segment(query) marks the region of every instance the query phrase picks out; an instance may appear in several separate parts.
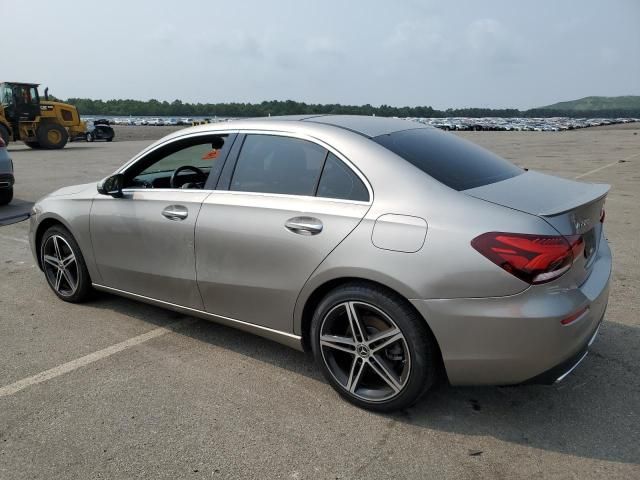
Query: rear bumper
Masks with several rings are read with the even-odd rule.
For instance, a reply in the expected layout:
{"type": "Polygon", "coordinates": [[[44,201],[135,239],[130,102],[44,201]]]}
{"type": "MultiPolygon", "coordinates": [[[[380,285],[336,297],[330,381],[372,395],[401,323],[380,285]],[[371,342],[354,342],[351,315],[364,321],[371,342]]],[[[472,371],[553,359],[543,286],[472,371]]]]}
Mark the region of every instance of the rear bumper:
{"type": "Polygon", "coordinates": [[[534,384],[551,385],[559,382],[563,380],[585,359],[589,351],[589,348],[595,340],[599,330],[601,319],[589,341],[574,355],[552,368],[522,383],[525,384],[534,384]]]}
{"type": "Polygon", "coordinates": [[[581,285],[564,285],[561,278],[557,282],[531,287],[519,294],[505,297],[426,300],[412,300],[413,304],[423,316],[431,328],[439,344],[448,378],[452,385],[504,385],[526,383],[552,383],[573,369],[584,357],[605,313],[609,295],[609,283],[612,261],[609,246],[603,238],[588,279],[581,285]],[[588,311],[569,325],[562,325],[559,321],[586,307],[588,311]]]}

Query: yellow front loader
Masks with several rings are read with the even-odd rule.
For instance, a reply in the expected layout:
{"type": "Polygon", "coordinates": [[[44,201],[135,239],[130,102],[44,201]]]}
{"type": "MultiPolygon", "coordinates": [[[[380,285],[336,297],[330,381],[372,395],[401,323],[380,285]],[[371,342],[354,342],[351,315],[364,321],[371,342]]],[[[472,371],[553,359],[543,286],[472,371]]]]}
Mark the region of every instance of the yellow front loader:
{"type": "Polygon", "coordinates": [[[63,148],[70,139],[84,137],[86,130],[86,125],[80,118],[77,108],[71,105],[48,99],[47,89],[45,89],[45,100],[41,100],[38,91],[38,84],[11,82],[2,82],[0,86],[0,134],[7,144],[12,140],[16,141],[21,140],[31,148],[56,149],[63,148]]]}

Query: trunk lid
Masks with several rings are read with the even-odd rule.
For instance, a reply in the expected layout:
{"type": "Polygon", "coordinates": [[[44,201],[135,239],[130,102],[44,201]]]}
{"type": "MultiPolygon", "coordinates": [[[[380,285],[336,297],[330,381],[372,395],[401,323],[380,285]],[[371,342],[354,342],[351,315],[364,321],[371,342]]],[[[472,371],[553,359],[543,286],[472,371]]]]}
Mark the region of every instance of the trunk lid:
{"type": "Polygon", "coordinates": [[[564,236],[581,235],[584,242],[584,253],[580,258],[574,259],[574,266],[567,275],[579,285],[587,278],[592,264],[598,250],[602,232],[601,214],[610,186],[605,184],[584,183],[531,171],[502,181],[463,191],[467,195],[493,203],[541,217],[564,236]]]}

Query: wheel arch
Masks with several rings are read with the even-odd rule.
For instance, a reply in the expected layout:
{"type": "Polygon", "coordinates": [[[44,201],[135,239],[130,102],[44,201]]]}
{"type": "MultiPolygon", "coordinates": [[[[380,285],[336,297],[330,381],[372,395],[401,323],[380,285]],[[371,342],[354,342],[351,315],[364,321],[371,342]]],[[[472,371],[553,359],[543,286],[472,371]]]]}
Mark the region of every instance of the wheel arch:
{"type": "Polygon", "coordinates": [[[409,308],[413,310],[419,317],[423,319],[428,330],[432,336],[437,349],[438,369],[441,374],[446,376],[443,358],[439,343],[428,321],[402,293],[397,290],[377,281],[362,277],[354,276],[344,276],[330,279],[319,285],[307,296],[302,307],[300,315],[300,328],[301,342],[305,352],[311,351],[310,338],[311,323],[315,310],[324,297],[332,290],[346,284],[353,283],[357,283],[366,284],[389,291],[403,300],[409,308]]]}

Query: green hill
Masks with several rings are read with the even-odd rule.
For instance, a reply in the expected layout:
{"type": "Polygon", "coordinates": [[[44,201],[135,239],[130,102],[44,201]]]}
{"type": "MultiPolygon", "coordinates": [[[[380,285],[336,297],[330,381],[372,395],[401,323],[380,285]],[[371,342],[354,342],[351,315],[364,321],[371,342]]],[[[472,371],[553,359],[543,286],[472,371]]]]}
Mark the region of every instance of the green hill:
{"type": "Polygon", "coordinates": [[[601,110],[636,110],[640,109],[640,96],[621,96],[613,97],[591,96],[571,101],[561,102],[538,108],[538,110],[559,110],[580,112],[585,111],[593,112],[601,110]]]}

